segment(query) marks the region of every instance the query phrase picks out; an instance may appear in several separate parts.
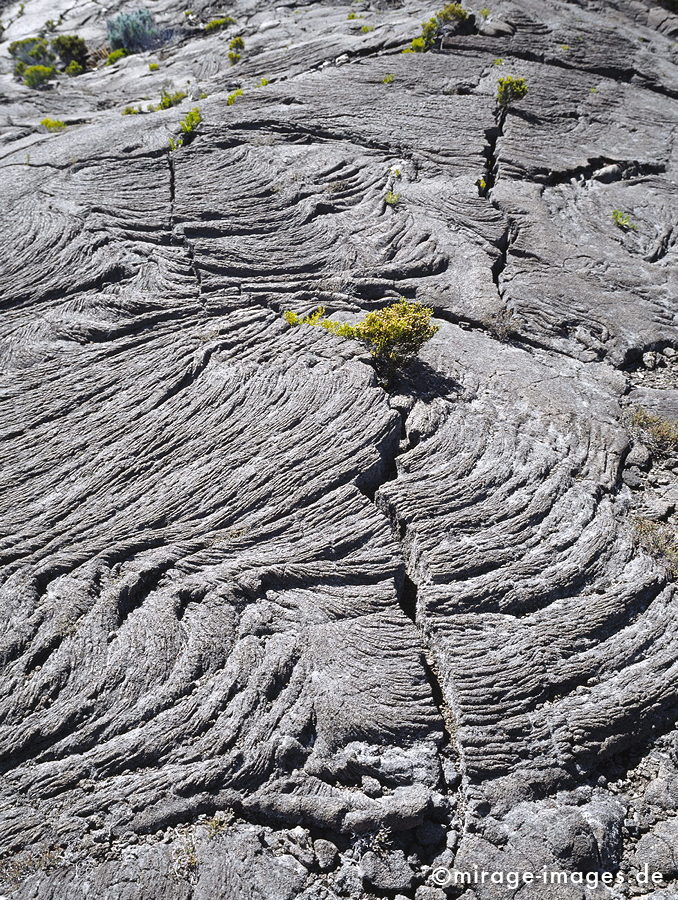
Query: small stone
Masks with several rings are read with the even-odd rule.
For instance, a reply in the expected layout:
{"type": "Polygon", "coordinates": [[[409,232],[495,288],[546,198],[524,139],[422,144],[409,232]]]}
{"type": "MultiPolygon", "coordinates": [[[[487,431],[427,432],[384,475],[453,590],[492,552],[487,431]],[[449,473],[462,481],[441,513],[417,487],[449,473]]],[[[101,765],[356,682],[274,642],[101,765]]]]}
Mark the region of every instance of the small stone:
{"type": "Polygon", "coordinates": [[[643,366],[647,369],[653,370],[656,366],[657,358],[655,352],[649,352],[642,355],[643,366]]]}
{"type": "Polygon", "coordinates": [[[327,871],[333,868],[336,862],[338,854],[337,847],[329,841],[323,839],[319,839],[314,842],[313,846],[318,865],[321,871],[327,871]]]}

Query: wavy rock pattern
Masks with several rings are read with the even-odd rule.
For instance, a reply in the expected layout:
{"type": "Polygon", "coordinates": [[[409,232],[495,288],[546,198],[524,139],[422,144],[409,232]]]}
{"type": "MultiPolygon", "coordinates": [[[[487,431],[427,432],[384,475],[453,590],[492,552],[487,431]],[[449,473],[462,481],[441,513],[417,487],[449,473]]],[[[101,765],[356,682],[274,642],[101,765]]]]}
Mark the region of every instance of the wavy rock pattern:
{"type": "Polygon", "coordinates": [[[21,898],[332,900],[343,898],[618,900],[638,893],[664,900],[676,893],[676,591],[666,563],[643,548],[636,517],[676,533],[678,460],[629,424],[629,405],[678,419],[675,194],[676,16],[641,0],[598,3],[500,0],[464,34],[448,34],[439,53],[401,54],[434,8],[412,1],[272,7],[254,0],[232,4],[237,25],[207,36],[195,25],[222,11],[200,2],[189,17],[171,0],[154,5],[154,16],[175,34],[164,46],[32,92],[12,76],[8,42],[36,34],[47,20],[100,46],[113,4],[5,4],[0,55],[3,267],[0,271],[0,434],[3,442],[0,641],[0,873],[3,896],[21,898]],[[401,295],[433,305],[440,329],[411,370],[387,393],[358,347],[319,330],[287,327],[279,313],[324,305],[348,320],[401,295]],[[616,873],[631,886],[474,884],[443,891],[431,873],[451,868],[616,873]],[[530,90],[523,104],[499,114],[493,102],[498,76],[526,76],[530,90]],[[164,85],[190,94],[177,109],[120,117],[124,106],[156,103],[164,85]],[[170,154],[167,141],[194,105],[204,117],[193,142],[170,154]],[[646,864],[664,876],[660,886],[637,887],[633,878],[646,864]],[[228,66],[228,40],[238,32],[246,39],[240,63],[228,66]],[[46,115],[65,121],[66,130],[50,135],[38,124],[46,115]],[[637,229],[617,229],[611,210],[628,211],[637,229]]]}

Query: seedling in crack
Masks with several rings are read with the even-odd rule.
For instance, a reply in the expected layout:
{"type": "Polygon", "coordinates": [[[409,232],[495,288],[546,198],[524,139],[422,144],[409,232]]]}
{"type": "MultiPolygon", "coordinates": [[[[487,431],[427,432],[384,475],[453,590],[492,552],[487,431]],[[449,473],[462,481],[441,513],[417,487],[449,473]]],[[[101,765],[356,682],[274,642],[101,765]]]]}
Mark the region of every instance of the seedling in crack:
{"type": "Polygon", "coordinates": [[[611,214],[614,224],[620,229],[624,231],[637,230],[637,225],[631,221],[629,214],[618,209],[614,209],[611,214]]]}
{"type": "Polygon", "coordinates": [[[420,36],[412,40],[410,47],[405,49],[403,53],[417,53],[426,52],[432,49],[440,38],[443,26],[455,22],[465,22],[468,18],[468,13],[460,3],[448,3],[431,18],[422,24],[422,31],[420,36]]]}
{"type": "Polygon", "coordinates": [[[396,372],[404,370],[427,342],[439,331],[439,326],[430,324],[433,310],[417,302],[409,302],[404,298],[380,310],[371,312],[360,322],[355,325],[325,319],[325,307],[319,307],[310,315],[302,317],[291,311],[283,312],[283,318],[291,325],[307,325],[321,327],[338,336],[357,340],[367,347],[374,360],[377,371],[384,375],[388,383],[396,372]]]}
{"type": "Polygon", "coordinates": [[[519,77],[517,78],[509,75],[498,80],[498,85],[496,98],[498,106],[503,109],[507,109],[511,105],[523,99],[528,92],[528,86],[525,78],[519,77]]]}

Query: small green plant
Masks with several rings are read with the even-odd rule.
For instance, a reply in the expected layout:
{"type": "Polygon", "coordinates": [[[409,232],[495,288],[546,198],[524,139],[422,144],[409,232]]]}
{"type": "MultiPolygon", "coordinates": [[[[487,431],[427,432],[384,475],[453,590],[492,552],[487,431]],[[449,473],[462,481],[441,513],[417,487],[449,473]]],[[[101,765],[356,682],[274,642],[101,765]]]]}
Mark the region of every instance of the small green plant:
{"type": "Polygon", "coordinates": [[[360,30],[363,33],[368,33],[372,31],[374,31],[374,26],[367,25],[363,25],[360,30]]]}
{"type": "Polygon", "coordinates": [[[76,35],[60,35],[51,41],[51,49],[56,52],[61,62],[62,66],[66,67],[73,61],[77,62],[83,69],[87,66],[88,48],[85,40],[76,35]]]}
{"type": "Polygon", "coordinates": [[[633,522],[637,543],[649,554],[665,562],[672,577],[678,580],[678,539],[675,528],[669,525],[660,524],[643,517],[636,517],[633,522]]]}
{"type": "Polygon", "coordinates": [[[54,32],[56,29],[56,22],[52,19],[48,19],[44,25],[44,31],[50,32],[54,32]]]}
{"type": "Polygon", "coordinates": [[[204,29],[205,33],[209,34],[215,32],[232,25],[236,24],[236,20],[230,16],[220,18],[216,18],[211,20],[205,24],[204,29]]]}
{"type": "Polygon", "coordinates": [[[44,87],[51,78],[55,76],[55,71],[54,67],[39,65],[26,67],[23,71],[23,83],[30,88],[37,89],[44,87]]]}
{"type": "Polygon", "coordinates": [[[187,97],[187,93],[184,91],[169,92],[165,87],[161,93],[160,101],[156,106],[152,108],[152,111],[158,111],[168,109],[179,104],[187,97]]]}
{"type": "Polygon", "coordinates": [[[589,89],[590,94],[591,93],[597,93],[597,88],[594,86],[589,89]]]}
{"type": "Polygon", "coordinates": [[[493,61],[493,65],[498,66],[504,65],[503,64],[505,59],[501,58],[495,58],[493,61]]]}
{"type": "Polygon", "coordinates": [[[121,115],[134,115],[142,113],[142,109],[139,107],[130,106],[126,106],[122,111],[121,115]]]}
{"type": "Polygon", "coordinates": [[[395,80],[395,74],[391,73],[387,73],[382,79],[382,83],[386,85],[392,84],[395,80]]]}
{"type": "Polygon", "coordinates": [[[349,20],[353,20],[365,18],[363,16],[358,14],[354,12],[349,12],[347,16],[348,21],[349,20]]]}
{"type": "Polygon", "coordinates": [[[410,47],[405,49],[405,53],[412,52],[416,53],[429,51],[440,37],[442,27],[446,24],[453,22],[462,22],[468,20],[468,13],[460,3],[448,3],[431,18],[422,24],[422,32],[420,36],[412,40],[410,47]]]}
{"type": "Polygon", "coordinates": [[[152,62],[148,64],[149,71],[154,72],[159,70],[159,64],[155,62],[152,62]]]}
{"type": "Polygon", "coordinates": [[[191,109],[180,123],[180,128],[183,135],[177,138],[170,137],[169,141],[169,147],[170,151],[174,151],[180,147],[188,145],[192,140],[195,132],[198,126],[202,121],[200,109],[196,107],[191,109]]]}
{"type": "Polygon", "coordinates": [[[528,91],[528,86],[525,78],[516,78],[510,75],[498,80],[498,85],[496,98],[498,106],[506,110],[511,104],[523,99],[528,91]]]}
{"type": "Polygon", "coordinates": [[[485,178],[482,176],[477,179],[476,184],[479,188],[479,192],[482,196],[486,191],[488,186],[485,178]]]}
{"type": "Polygon", "coordinates": [[[389,190],[384,197],[384,201],[387,205],[392,206],[396,206],[400,199],[400,195],[389,190]]]}
{"type": "Polygon", "coordinates": [[[68,76],[73,77],[80,75],[84,72],[83,66],[78,62],[76,60],[72,60],[68,65],[65,70],[65,72],[68,76]]]}
{"type": "Polygon", "coordinates": [[[559,47],[562,51],[567,52],[571,49],[570,45],[566,44],[563,44],[559,45],[559,47]]]}
{"type": "Polygon", "coordinates": [[[671,455],[678,454],[678,421],[673,422],[656,415],[641,407],[637,407],[633,411],[629,420],[632,430],[639,432],[652,451],[658,455],[671,455]]]}
{"type": "Polygon", "coordinates": [[[487,20],[491,13],[491,11],[488,7],[484,7],[479,10],[479,14],[482,18],[483,20],[487,20]]]}
{"type": "Polygon", "coordinates": [[[40,123],[47,131],[52,132],[58,132],[63,130],[67,127],[64,121],[48,118],[43,118],[40,123]]]}
{"type": "Polygon", "coordinates": [[[109,66],[115,64],[121,59],[128,55],[128,51],[124,48],[120,48],[110,52],[107,57],[105,65],[109,66]]]}
{"type": "Polygon", "coordinates": [[[161,35],[155,24],[151,13],[145,7],[131,12],[123,12],[111,18],[107,22],[108,41],[112,50],[124,49],[129,53],[147,50],[159,43],[161,39],[161,35]]]}
{"type": "Polygon", "coordinates": [[[611,214],[612,219],[615,225],[620,229],[624,231],[637,230],[637,225],[632,222],[629,214],[618,209],[614,209],[611,214]]]}
{"type": "Polygon", "coordinates": [[[428,340],[440,329],[429,321],[434,311],[419,303],[400,298],[400,300],[381,310],[368,313],[364,320],[354,325],[334,321],[324,318],[325,309],[321,306],[308,316],[301,317],[291,311],[283,312],[283,318],[291,325],[308,325],[321,327],[338,336],[357,340],[368,348],[379,370],[385,374],[388,380],[399,370],[406,368],[428,340]]]}
{"type": "Polygon", "coordinates": [[[266,77],[262,77],[256,87],[264,87],[269,85],[269,81],[266,77]]]}
{"type": "Polygon", "coordinates": [[[228,59],[232,65],[236,64],[240,59],[241,55],[239,51],[243,50],[245,45],[243,38],[239,36],[235,36],[229,43],[228,59]]]}
{"type": "Polygon", "coordinates": [[[25,3],[21,2],[23,3],[20,3],[17,15],[22,17],[25,13],[25,3]]]}
{"type": "Polygon", "coordinates": [[[243,96],[243,89],[237,89],[231,93],[227,97],[226,102],[228,106],[232,106],[236,101],[239,97],[243,96]]]}

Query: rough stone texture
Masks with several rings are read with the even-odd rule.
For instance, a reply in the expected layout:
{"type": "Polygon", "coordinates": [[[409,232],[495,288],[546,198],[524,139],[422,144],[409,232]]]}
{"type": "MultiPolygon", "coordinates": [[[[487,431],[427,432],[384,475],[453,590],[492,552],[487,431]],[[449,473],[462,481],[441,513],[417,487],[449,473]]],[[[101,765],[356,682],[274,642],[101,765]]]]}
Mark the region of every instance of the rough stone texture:
{"type": "Polygon", "coordinates": [[[464,33],[448,34],[439,53],[400,53],[437,7],[409,0],[276,6],[257,0],[222,7],[158,0],[153,14],[174,36],[161,47],[35,91],[13,79],[8,42],[36,34],[48,18],[100,48],[116,4],[29,1],[2,8],[0,158],[3,253],[0,330],[2,470],[0,754],[0,871],[2,895],[11,898],[145,900],[397,898],[487,900],[587,900],[678,896],[676,813],[678,794],[676,592],[666,564],[639,547],[634,516],[675,530],[678,523],[678,454],[660,454],[629,421],[633,406],[678,420],[676,261],[677,15],[646,0],[499,0],[464,33]],[[359,347],[319,330],[287,327],[279,313],[322,305],[349,321],[401,295],[433,305],[440,330],[408,373],[386,392],[359,347]],[[618,873],[621,886],[479,884],[445,893],[432,876],[438,868],[618,873]],[[528,78],[526,101],[502,115],[495,108],[496,79],[508,73],[528,78]],[[176,109],[121,117],[124,106],[157,103],[163,86],[190,94],[176,109]],[[193,143],[170,154],[167,141],[195,105],[204,117],[193,143]],[[228,11],[238,22],[208,36],[198,24],[228,11]],[[241,61],[229,67],[227,42],[237,33],[246,39],[241,61]],[[610,219],[613,208],[628,212],[638,229],[622,231],[610,219]],[[637,884],[644,865],[664,873],[662,885],[637,884]],[[52,135],[38,124],[45,115],[69,124],[52,135]],[[382,202],[388,189],[401,195],[395,208],[382,202]]]}

